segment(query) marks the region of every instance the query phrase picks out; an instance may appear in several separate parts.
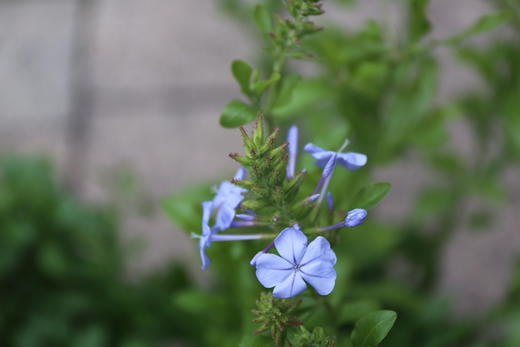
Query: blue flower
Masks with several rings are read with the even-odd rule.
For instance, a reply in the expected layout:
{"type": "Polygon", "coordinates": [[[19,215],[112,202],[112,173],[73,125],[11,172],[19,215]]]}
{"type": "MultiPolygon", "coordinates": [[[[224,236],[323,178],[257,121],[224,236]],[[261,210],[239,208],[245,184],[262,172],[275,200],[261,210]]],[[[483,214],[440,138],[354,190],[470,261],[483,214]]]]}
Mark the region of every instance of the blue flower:
{"type": "Polygon", "coordinates": [[[209,248],[214,241],[232,241],[255,240],[261,239],[264,236],[257,234],[235,235],[219,235],[218,232],[219,230],[215,227],[211,228],[209,225],[209,221],[211,216],[212,206],[212,201],[206,201],[202,203],[203,212],[202,223],[202,235],[193,235],[194,238],[200,238],[199,243],[199,249],[202,262],[201,268],[204,270],[211,264],[210,260],[206,253],[206,248],[209,248]]]}
{"type": "MultiPolygon", "coordinates": [[[[218,232],[227,229],[232,223],[235,216],[235,209],[244,198],[243,193],[247,192],[247,190],[232,184],[228,180],[221,183],[216,195],[212,201],[206,201],[202,203],[203,212],[202,223],[202,234],[199,241],[199,248],[202,261],[202,269],[206,269],[210,265],[210,261],[204,250],[210,247],[212,241],[223,241],[215,239],[218,232]],[[214,211],[217,211],[214,227],[209,227],[210,218],[214,211]]],[[[234,180],[242,180],[245,176],[246,171],[242,166],[235,175],[234,180]]]]}
{"type": "Polygon", "coordinates": [[[352,228],[362,224],[364,221],[367,215],[367,211],[363,209],[359,208],[357,208],[348,212],[344,222],[344,225],[347,227],[352,228]]]}
{"type": "Polygon", "coordinates": [[[308,143],[304,148],[305,151],[313,156],[316,161],[316,165],[321,168],[325,168],[326,164],[335,154],[336,156],[335,163],[345,167],[346,168],[351,171],[359,169],[367,163],[367,156],[364,154],[352,152],[341,153],[341,149],[337,152],[326,150],[316,146],[312,143],[308,143]]]}
{"type": "MultiPolygon", "coordinates": [[[[235,216],[235,209],[244,198],[243,194],[247,192],[247,190],[237,186],[228,181],[225,181],[221,183],[216,195],[212,201],[212,212],[217,211],[215,226],[220,231],[227,229],[231,224],[235,216]]],[[[241,167],[237,172],[234,178],[236,180],[242,180],[245,175],[245,169],[241,167]]]]}
{"type": "Polygon", "coordinates": [[[308,240],[304,233],[300,231],[298,224],[283,230],[274,241],[274,245],[280,255],[266,253],[255,256],[257,270],[256,275],[261,284],[268,289],[274,287],[273,296],[279,298],[288,298],[296,296],[304,292],[307,287],[306,282],[316,289],[320,295],[328,295],[334,288],[336,277],[334,266],[337,260],[335,254],[332,250],[328,241],[323,236],[318,236],[307,246],[308,240]]]}

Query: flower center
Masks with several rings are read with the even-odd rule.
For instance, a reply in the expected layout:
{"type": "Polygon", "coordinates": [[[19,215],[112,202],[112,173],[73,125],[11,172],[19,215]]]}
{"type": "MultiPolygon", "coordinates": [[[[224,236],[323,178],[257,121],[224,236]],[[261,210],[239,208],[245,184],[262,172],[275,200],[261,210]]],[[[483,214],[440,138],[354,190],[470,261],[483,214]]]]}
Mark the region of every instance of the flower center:
{"type": "Polygon", "coordinates": [[[300,264],[295,264],[297,265],[293,265],[295,266],[293,267],[295,271],[299,271],[300,269],[300,264]]]}

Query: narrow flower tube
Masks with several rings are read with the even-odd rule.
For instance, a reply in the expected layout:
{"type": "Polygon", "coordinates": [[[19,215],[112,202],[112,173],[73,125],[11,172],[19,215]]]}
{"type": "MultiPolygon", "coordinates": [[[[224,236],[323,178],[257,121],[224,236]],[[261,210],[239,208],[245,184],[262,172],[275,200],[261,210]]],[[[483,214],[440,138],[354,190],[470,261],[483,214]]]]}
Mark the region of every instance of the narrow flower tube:
{"type": "Polygon", "coordinates": [[[324,173],[326,170],[328,175],[323,186],[321,190],[320,195],[318,202],[320,205],[322,201],[325,196],[325,194],[327,191],[329,183],[330,183],[335,166],[335,156],[333,156],[329,162],[333,162],[332,164],[328,163],[324,170],[324,173]],[[327,168],[330,164],[330,171],[331,172],[327,171],[327,168]]]}
{"type": "Polygon", "coordinates": [[[287,167],[287,180],[293,180],[295,173],[295,168],[297,155],[298,143],[298,128],[295,126],[291,126],[288,132],[287,142],[289,143],[288,149],[289,155],[289,161],[287,167]]]}
{"type": "Polygon", "coordinates": [[[307,204],[314,201],[318,198],[319,198],[320,194],[314,194],[305,199],[306,204],[307,204]]]}
{"type": "Polygon", "coordinates": [[[316,194],[322,186],[329,178],[332,174],[333,171],[336,164],[336,155],[332,155],[334,156],[331,156],[324,168],[322,175],[313,193],[314,194],[316,194]]]}
{"type": "Polygon", "coordinates": [[[247,214],[236,214],[236,218],[246,221],[253,221],[257,218],[256,217],[255,215],[247,214]]]}
{"type": "Polygon", "coordinates": [[[225,234],[227,235],[218,234],[215,234],[211,235],[211,241],[235,241],[252,240],[256,240],[260,239],[265,238],[264,235],[258,234],[233,235],[225,234]]]}
{"type": "Polygon", "coordinates": [[[247,227],[255,226],[256,224],[254,220],[247,220],[245,221],[234,221],[230,224],[230,228],[234,228],[247,227]]]}
{"type": "Polygon", "coordinates": [[[327,206],[329,211],[333,211],[334,207],[334,203],[332,194],[333,193],[329,192],[327,194],[327,206]]]}

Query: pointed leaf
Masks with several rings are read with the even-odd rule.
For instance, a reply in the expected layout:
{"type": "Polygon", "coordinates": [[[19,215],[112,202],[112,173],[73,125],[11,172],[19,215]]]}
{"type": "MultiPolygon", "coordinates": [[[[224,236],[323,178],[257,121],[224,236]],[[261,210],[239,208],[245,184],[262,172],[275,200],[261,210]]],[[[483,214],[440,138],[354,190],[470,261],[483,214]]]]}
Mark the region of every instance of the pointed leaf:
{"type": "Polygon", "coordinates": [[[394,324],[397,317],[397,315],[394,311],[382,310],[380,311],[376,311],[368,314],[356,322],[354,329],[351,335],[351,340],[354,347],[373,347],[378,345],[387,335],[394,324]]]}
{"type": "Polygon", "coordinates": [[[499,12],[482,16],[474,25],[458,34],[454,36],[443,41],[444,43],[453,45],[457,44],[470,37],[474,35],[482,33],[490,30],[501,25],[507,21],[511,16],[511,12],[506,11],[499,12]]]}
{"type": "Polygon", "coordinates": [[[229,103],[228,103],[222,112],[220,120],[220,124],[224,127],[228,128],[232,128],[240,126],[248,123],[255,119],[257,112],[250,106],[241,101],[237,100],[233,100],[229,103]]]}
{"type": "Polygon", "coordinates": [[[278,73],[273,73],[271,77],[267,80],[260,81],[254,84],[253,88],[256,92],[258,95],[262,95],[265,89],[274,83],[278,82],[282,76],[278,73]]]}
{"type": "Polygon", "coordinates": [[[379,183],[373,184],[364,188],[359,192],[354,205],[356,208],[360,208],[369,209],[373,207],[387,194],[391,187],[391,184],[386,182],[379,183]]]}

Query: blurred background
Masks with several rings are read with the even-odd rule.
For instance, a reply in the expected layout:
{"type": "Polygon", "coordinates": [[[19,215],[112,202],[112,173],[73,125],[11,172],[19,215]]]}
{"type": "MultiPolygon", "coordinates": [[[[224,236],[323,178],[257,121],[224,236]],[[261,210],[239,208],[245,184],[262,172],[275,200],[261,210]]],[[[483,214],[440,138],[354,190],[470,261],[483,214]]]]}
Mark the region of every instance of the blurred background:
{"type": "MultiPolygon", "coordinates": [[[[97,346],[106,345],[147,346],[159,341],[177,345],[189,334],[188,322],[181,323],[170,305],[174,289],[194,285],[207,286],[212,276],[199,270],[200,262],[195,243],[170,223],[159,206],[165,195],[197,182],[214,183],[231,176],[237,167],[226,155],[241,148],[239,132],[219,127],[219,114],[227,102],[241,93],[229,70],[233,58],[256,62],[261,48],[249,18],[237,16],[235,1],[190,0],[0,0],[0,157],[3,161],[0,177],[0,233],[4,233],[2,249],[1,307],[6,307],[0,320],[2,346],[97,346]],[[14,290],[22,301],[29,296],[36,304],[22,309],[9,306],[14,290]],[[86,243],[94,255],[84,260],[73,251],[86,243]],[[110,229],[110,240],[93,239],[91,229],[103,236],[110,229]],[[125,315],[135,316],[135,321],[120,323],[125,315]],[[54,279],[51,286],[49,280],[39,281],[44,275],[54,279]],[[24,212],[27,205],[34,214],[30,216],[24,212]],[[57,313],[51,307],[66,307],[57,313]],[[125,336],[126,328],[136,333],[125,336]]],[[[520,246],[520,170],[517,164],[506,168],[499,179],[508,197],[504,203],[483,204],[470,200],[462,214],[468,215],[483,208],[494,215],[493,222],[475,232],[470,225],[460,225],[441,252],[441,274],[434,291],[451,300],[455,314],[465,318],[486,311],[508,295],[520,246]]],[[[392,183],[392,190],[375,212],[383,219],[398,221],[413,207],[418,190],[436,177],[412,151],[376,169],[375,178],[392,183]]],[[[356,31],[372,18],[387,24],[395,30],[388,35],[398,37],[403,31],[404,5],[398,1],[365,0],[346,6],[339,1],[325,1],[325,13],[316,22],[356,31]]],[[[482,15],[496,9],[494,2],[479,0],[431,0],[426,12],[432,26],[429,38],[447,38],[472,25],[482,15]]],[[[490,92],[492,88],[474,69],[465,65],[449,50],[441,47],[433,51],[440,64],[436,101],[440,103],[470,91],[490,92]]],[[[456,117],[447,125],[451,149],[465,157],[479,158],[479,150],[468,120],[456,117]]],[[[474,38],[472,43],[481,48],[498,39],[519,36],[511,28],[503,28],[474,38]]],[[[305,76],[319,73],[311,61],[292,65],[305,76]]],[[[397,260],[393,271],[404,277],[407,273],[397,260]]]]}

